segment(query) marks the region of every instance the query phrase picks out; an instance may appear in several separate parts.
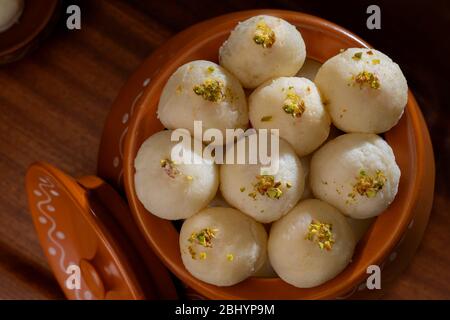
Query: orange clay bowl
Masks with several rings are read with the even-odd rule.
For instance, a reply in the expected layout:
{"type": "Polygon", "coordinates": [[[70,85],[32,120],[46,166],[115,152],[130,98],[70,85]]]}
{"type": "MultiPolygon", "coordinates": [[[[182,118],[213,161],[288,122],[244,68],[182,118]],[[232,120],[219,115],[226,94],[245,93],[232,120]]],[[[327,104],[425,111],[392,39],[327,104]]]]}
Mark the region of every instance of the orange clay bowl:
{"type": "MultiPolygon", "coordinates": [[[[312,16],[296,12],[273,10],[258,10],[234,13],[209,20],[193,27],[195,32],[183,32],[184,37],[179,39],[179,47],[176,54],[167,59],[146,89],[137,105],[129,127],[124,150],[124,180],[127,195],[133,215],[148,243],[171,271],[186,284],[204,296],[211,299],[331,299],[348,296],[363,284],[368,275],[365,271],[369,265],[383,265],[391,258],[394,250],[404,237],[417,212],[429,212],[433,194],[434,178],[434,166],[433,155],[427,129],[415,99],[410,92],[405,112],[400,121],[395,127],[385,134],[385,138],[392,147],[401,171],[399,190],[395,200],[385,212],[380,215],[355,250],[353,260],[344,271],[331,280],[315,288],[302,289],[292,286],[278,278],[250,278],[236,285],[228,287],[219,287],[205,283],[193,277],[184,267],[180,255],[178,233],[172,222],[158,218],[147,211],[137,198],[134,187],[134,160],[141,144],[150,136],[164,128],[155,115],[161,92],[170,75],[180,66],[190,61],[202,59],[218,62],[218,49],[238,22],[259,14],[267,14],[280,17],[297,26],[301,32],[306,44],[308,57],[322,63],[338,53],[341,48],[354,47],[369,47],[369,45],[348,31],[328,21],[312,16]]],[[[426,225],[427,218],[422,224],[426,225]]]]}

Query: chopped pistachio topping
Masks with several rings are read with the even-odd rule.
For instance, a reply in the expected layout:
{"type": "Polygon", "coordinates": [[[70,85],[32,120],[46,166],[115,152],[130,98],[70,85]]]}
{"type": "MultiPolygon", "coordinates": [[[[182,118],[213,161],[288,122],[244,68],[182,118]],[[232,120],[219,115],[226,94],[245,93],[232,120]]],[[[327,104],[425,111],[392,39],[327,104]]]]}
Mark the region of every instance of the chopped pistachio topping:
{"type": "Polygon", "coordinates": [[[380,63],[380,60],[378,59],[373,59],[372,62],[373,65],[376,65],[380,63]]]}
{"type": "Polygon", "coordinates": [[[187,175],[185,176],[187,181],[192,181],[193,180],[193,176],[187,175]]]}
{"type": "Polygon", "coordinates": [[[217,80],[213,79],[206,79],[203,84],[197,85],[193,88],[194,93],[200,96],[204,99],[211,102],[218,102],[222,101],[225,97],[225,95],[223,91],[223,87],[224,87],[223,83],[217,80]]]}
{"type": "Polygon", "coordinates": [[[231,262],[234,260],[234,255],[230,253],[228,254],[227,255],[227,260],[231,262]]]}
{"type": "Polygon", "coordinates": [[[304,112],[305,110],[305,104],[303,100],[301,99],[299,95],[297,95],[293,89],[293,87],[289,87],[285,100],[282,107],[285,112],[295,118],[300,118],[304,112]]]}
{"type": "Polygon", "coordinates": [[[188,249],[192,259],[196,259],[196,253],[192,246],[189,246],[188,249]]]}
{"type": "Polygon", "coordinates": [[[216,237],[217,229],[205,228],[198,232],[193,232],[188,240],[191,243],[200,245],[204,247],[211,248],[212,248],[212,240],[216,237]]]}
{"type": "Polygon", "coordinates": [[[204,252],[201,252],[199,255],[200,260],[205,260],[207,256],[208,255],[204,252]]]}
{"type": "Polygon", "coordinates": [[[273,117],[271,116],[263,116],[261,119],[262,122],[267,122],[271,121],[273,117]]]}
{"type": "Polygon", "coordinates": [[[268,48],[272,47],[275,42],[275,34],[273,30],[263,21],[265,20],[262,20],[257,23],[255,34],[254,32],[253,40],[256,44],[260,45],[264,48],[268,48]]]}
{"type": "Polygon", "coordinates": [[[352,79],[354,82],[354,84],[358,84],[361,88],[366,84],[370,86],[370,88],[375,89],[379,89],[380,87],[380,83],[378,77],[373,73],[367,71],[363,71],[358,74],[357,75],[352,77],[352,79]]]}
{"type": "Polygon", "coordinates": [[[213,73],[215,70],[216,69],[212,66],[210,66],[207,68],[207,72],[209,73],[213,73]]]}
{"type": "Polygon", "coordinates": [[[332,247],[335,242],[332,231],[332,224],[325,223],[315,220],[313,220],[308,227],[308,232],[305,238],[307,240],[317,243],[320,249],[330,251],[332,247]]]}
{"type": "Polygon", "coordinates": [[[176,176],[181,174],[181,172],[176,168],[175,164],[172,160],[165,158],[167,159],[161,159],[160,162],[161,168],[163,168],[166,174],[171,178],[175,178],[176,176]]]}
{"type": "Polygon", "coordinates": [[[354,200],[357,194],[371,198],[375,197],[378,192],[383,188],[387,180],[384,174],[380,169],[376,171],[375,175],[371,176],[367,174],[364,170],[361,170],[358,177],[356,178],[356,182],[353,186],[353,190],[347,195],[354,200]]]}
{"type": "Polygon", "coordinates": [[[240,192],[243,192],[247,189],[245,187],[241,187],[240,190],[240,192]]]}
{"type": "Polygon", "coordinates": [[[252,192],[249,196],[255,199],[257,194],[258,193],[263,196],[265,195],[270,198],[273,199],[279,199],[283,193],[281,189],[281,182],[276,182],[274,176],[272,175],[260,175],[256,177],[257,181],[253,186],[254,186],[255,192],[252,192]]]}
{"type": "Polygon", "coordinates": [[[362,54],[362,52],[357,52],[353,55],[352,59],[356,61],[357,61],[361,60],[362,54]]]}
{"type": "Polygon", "coordinates": [[[365,52],[369,55],[373,55],[373,53],[370,49],[370,51],[365,52]]]}
{"type": "Polygon", "coordinates": [[[291,188],[292,186],[292,184],[288,182],[287,181],[286,186],[287,188],[291,188]]]}

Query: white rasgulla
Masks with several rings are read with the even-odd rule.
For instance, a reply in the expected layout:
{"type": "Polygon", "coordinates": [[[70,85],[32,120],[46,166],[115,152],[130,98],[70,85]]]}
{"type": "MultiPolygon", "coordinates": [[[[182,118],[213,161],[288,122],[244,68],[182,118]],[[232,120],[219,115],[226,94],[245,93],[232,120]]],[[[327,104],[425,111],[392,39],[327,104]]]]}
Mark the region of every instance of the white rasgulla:
{"type": "Polygon", "coordinates": [[[351,262],[356,242],[352,231],[345,218],[337,209],[322,201],[315,199],[303,200],[291,211],[281,219],[273,224],[269,235],[268,248],[269,258],[276,273],[285,281],[299,288],[311,288],[322,284],[338,275],[351,262]]]}
{"type": "Polygon", "coordinates": [[[400,176],[400,169],[396,163],[394,154],[390,146],[380,137],[374,134],[355,134],[342,135],[327,143],[316,152],[312,158],[310,172],[310,180],[312,191],[316,197],[325,201],[336,207],[344,214],[357,219],[364,219],[379,215],[387,208],[394,199],[397,193],[400,176]]]}
{"type": "Polygon", "coordinates": [[[402,115],[407,102],[408,89],[407,82],[399,66],[383,53],[373,49],[351,48],[333,57],[324,63],[316,75],[315,82],[319,89],[330,113],[332,120],[336,127],[346,132],[381,133],[389,130],[397,123],[402,115]]]}
{"type": "Polygon", "coordinates": [[[219,53],[220,64],[230,71],[240,80],[244,87],[249,88],[254,88],[266,81],[272,78],[283,76],[294,76],[302,66],[305,60],[306,54],[305,44],[299,31],[294,26],[282,19],[273,16],[259,15],[239,23],[221,47],[219,53]]]}
{"type": "Polygon", "coordinates": [[[0,33],[8,29],[17,22],[22,14],[24,6],[24,0],[0,0],[0,33]]]}
{"type": "Polygon", "coordinates": [[[263,226],[244,214],[235,209],[214,207],[203,210],[185,221],[181,228],[179,242],[182,260],[185,267],[193,276],[205,282],[219,286],[231,286],[244,280],[260,269],[266,259],[267,243],[267,235],[263,226]]]}
{"type": "Polygon", "coordinates": [[[181,144],[182,152],[189,157],[194,157],[201,164],[191,163],[193,164],[177,163],[171,157],[172,148],[179,143],[171,141],[171,130],[165,130],[157,133],[148,138],[139,149],[135,162],[135,190],[140,201],[149,212],[161,218],[172,220],[188,218],[207,206],[214,197],[218,189],[219,181],[219,173],[217,165],[202,158],[202,156],[190,148],[186,148],[181,144]]]}
{"type": "MultiPolygon", "coordinates": [[[[220,166],[220,189],[223,196],[228,203],[262,223],[268,223],[277,220],[293,208],[303,194],[305,179],[301,163],[294,151],[288,143],[279,138],[279,165],[278,172],[273,175],[262,175],[260,169],[267,166],[260,164],[249,164],[248,160],[245,164],[225,164],[220,166]]],[[[239,141],[245,140],[246,152],[246,159],[249,159],[248,136],[239,141]]]]}
{"type": "Polygon", "coordinates": [[[170,129],[185,128],[194,134],[194,121],[202,121],[203,129],[215,128],[221,130],[248,127],[248,108],[245,94],[241,85],[236,78],[222,67],[210,61],[199,60],[187,63],[176,70],[169,79],[162,92],[157,111],[158,117],[164,126],[170,129]]]}
{"type": "Polygon", "coordinates": [[[327,139],[330,129],[331,120],[323,105],[320,95],[315,84],[311,81],[305,78],[291,77],[281,77],[267,82],[256,89],[249,97],[249,114],[250,120],[254,128],[261,129],[280,129],[279,133],[282,138],[289,142],[299,156],[301,157],[312,152],[317,148],[327,139]]]}

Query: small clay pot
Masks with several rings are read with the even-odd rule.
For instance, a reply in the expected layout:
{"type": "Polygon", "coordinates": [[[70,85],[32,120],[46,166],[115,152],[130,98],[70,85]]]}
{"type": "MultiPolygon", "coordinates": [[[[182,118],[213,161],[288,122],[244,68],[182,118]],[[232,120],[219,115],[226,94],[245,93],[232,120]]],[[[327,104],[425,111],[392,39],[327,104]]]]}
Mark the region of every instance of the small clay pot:
{"type": "Polygon", "coordinates": [[[5,31],[0,33],[0,65],[8,63],[19,59],[37,46],[39,42],[47,33],[56,20],[58,15],[58,11],[60,4],[60,0],[41,0],[39,1],[25,0],[23,12],[18,22],[5,31]]]}

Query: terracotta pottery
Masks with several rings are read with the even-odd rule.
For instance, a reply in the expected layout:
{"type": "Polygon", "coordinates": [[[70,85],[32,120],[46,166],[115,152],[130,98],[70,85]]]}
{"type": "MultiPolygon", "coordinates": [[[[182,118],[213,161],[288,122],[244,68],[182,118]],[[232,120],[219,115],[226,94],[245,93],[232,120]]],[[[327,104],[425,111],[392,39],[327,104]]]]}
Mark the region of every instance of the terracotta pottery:
{"type": "Polygon", "coordinates": [[[277,278],[251,278],[233,287],[219,287],[207,284],[191,276],[182,264],[178,244],[178,234],[172,223],[152,215],[140,204],[134,191],[134,159],[141,144],[148,136],[164,128],[156,117],[157,105],[162,88],[171,74],[182,64],[195,59],[217,60],[218,48],[238,22],[259,14],[277,15],[297,26],[301,31],[307,46],[308,57],[321,62],[338,53],[341,48],[354,47],[370,47],[367,43],[343,28],[319,18],[296,12],[273,10],[255,10],[230,14],[206,21],[189,28],[174,37],[154,52],[128,80],[113,105],[104,128],[99,152],[98,174],[102,179],[92,176],[75,180],[48,164],[35,164],[30,167],[27,174],[27,187],[30,209],[41,243],[56,277],[68,298],[73,299],[93,298],[98,299],[123,298],[132,299],[175,298],[176,294],[171,279],[154,254],[188,287],[184,293],[187,298],[234,299],[307,299],[378,298],[383,290],[368,290],[365,285],[367,265],[377,264],[382,268],[382,288],[386,287],[407,266],[419,244],[427,223],[432,204],[434,184],[434,159],[428,131],[415,99],[410,92],[406,111],[398,125],[384,136],[392,147],[402,172],[398,196],[388,210],[379,217],[358,245],[353,261],[341,274],[321,286],[310,289],[298,289],[277,278]],[[70,261],[82,268],[83,283],[81,291],[68,290],[65,286],[66,269],[70,261]],[[121,193],[125,188],[130,208],[104,180],[121,193]],[[114,265],[117,271],[111,279],[103,270],[106,265],[114,265]]]}
{"type": "Polygon", "coordinates": [[[42,0],[38,1],[26,0],[24,2],[24,10],[18,22],[9,29],[1,33],[0,34],[0,64],[8,63],[20,59],[28,52],[36,47],[41,39],[45,36],[52,25],[56,22],[58,14],[58,9],[60,5],[60,0],[42,0]]]}
{"type": "Polygon", "coordinates": [[[266,14],[278,16],[297,26],[301,32],[306,44],[308,57],[322,63],[338,53],[340,49],[350,47],[370,47],[367,43],[343,28],[319,18],[296,12],[273,10],[258,10],[234,13],[204,22],[198,32],[189,32],[179,39],[177,52],[159,63],[159,72],[154,75],[135,104],[125,140],[123,176],[128,200],[133,214],[148,243],[171,271],[186,284],[207,298],[218,299],[327,299],[351,296],[359,292],[361,296],[365,296],[365,281],[368,275],[366,271],[369,265],[379,265],[384,269],[383,276],[391,262],[401,258],[398,250],[408,235],[408,225],[412,228],[416,225],[416,219],[422,223],[415,239],[404,250],[404,257],[409,257],[416,247],[423,231],[430,211],[433,197],[434,177],[434,162],[430,139],[419,108],[412,94],[410,92],[406,110],[398,125],[385,134],[385,138],[392,147],[402,174],[397,197],[390,207],[379,217],[357,247],[352,263],[340,275],[320,286],[309,289],[298,289],[278,279],[251,278],[237,285],[229,287],[219,287],[207,284],[193,277],[184,267],[181,260],[178,244],[178,232],[170,221],[163,220],[149,213],[138,200],[134,188],[134,159],[140,146],[146,138],[163,128],[156,116],[157,105],[163,87],[170,76],[178,67],[187,62],[199,59],[218,61],[218,49],[238,22],[259,14],[266,14]]]}

